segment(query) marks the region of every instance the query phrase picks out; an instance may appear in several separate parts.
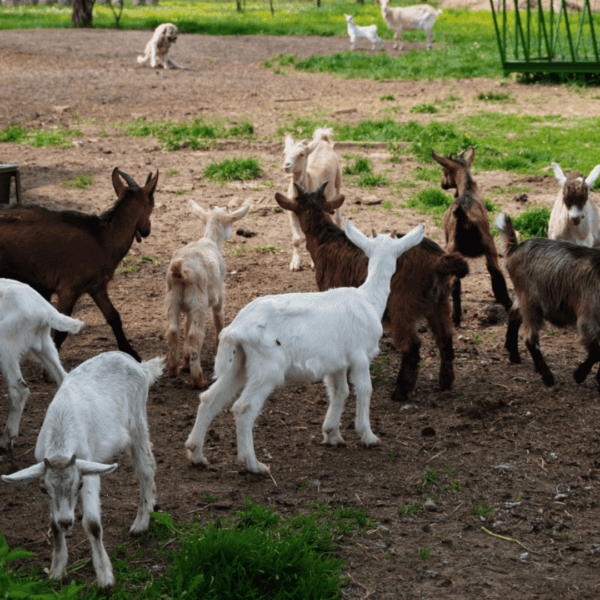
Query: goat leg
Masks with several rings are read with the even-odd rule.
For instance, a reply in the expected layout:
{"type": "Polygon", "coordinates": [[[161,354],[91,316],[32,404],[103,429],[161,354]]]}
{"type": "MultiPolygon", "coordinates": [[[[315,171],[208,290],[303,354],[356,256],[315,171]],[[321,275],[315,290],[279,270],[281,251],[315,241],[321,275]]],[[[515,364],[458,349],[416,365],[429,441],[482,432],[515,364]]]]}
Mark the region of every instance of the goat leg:
{"type": "Polygon", "coordinates": [[[451,292],[453,304],[452,319],[455,326],[459,326],[461,322],[462,318],[461,295],[461,280],[457,277],[455,277],[452,287],[451,292]]]}
{"type": "Polygon", "coordinates": [[[555,381],[554,377],[543,357],[539,344],[539,338],[536,331],[526,341],[526,345],[532,357],[536,371],[541,374],[544,385],[550,387],[554,385],[555,381]]]}
{"type": "Polygon", "coordinates": [[[520,309],[518,306],[513,306],[509,313],[507,330],[505,344],[505,348],[509,353],[511,362],[518,364],[521,362],[518,347],[518,335],[522,322],[522,317],[520,309]]]}
{"type": "Polygon", "coordinates": [[[406,402],[415,390],[419,373],[420,351],[420,341],[417,339],[413,339],[408,350],[402,353],[401,364],[397,379],[395,388],[392,394],[391,399],[396,402],[406,402]]]}
{"type": "Polygon", "coordinates": [[[512,306],[512,301],[508,292],[505,278],[500,269],[497,255],[494,250],[493,254],[488,253],[486,256],[487,268],[492,280],[492,290],[496,301],[504,306],[508,312],[512,306]]]}
{"type": "MultiPolygon", "coordinates": [[[[573,374],[574,380],[578,383],[583,383],[589,374],[593,366],[600,361],[600,347],[597,341],[592,341],[588,346],[588,355],[585,361],[579,365],[573,374]]],[[[597,374],[597,380],[600,384],[599,376],[597,374]]]]}

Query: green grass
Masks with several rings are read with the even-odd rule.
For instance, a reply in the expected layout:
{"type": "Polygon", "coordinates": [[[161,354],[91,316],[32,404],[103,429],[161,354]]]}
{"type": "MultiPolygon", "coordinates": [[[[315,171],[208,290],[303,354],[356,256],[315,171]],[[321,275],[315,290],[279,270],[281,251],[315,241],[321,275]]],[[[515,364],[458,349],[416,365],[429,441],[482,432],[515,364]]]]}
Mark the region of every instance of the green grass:
{"type": "Polygon", "coordinates": [[[511,218],[515,229],[521,234],[518,241],[523,241],[532,237],[547,237],[548,233],[548,224],[550,216],[550,209],[543,207],[526,211],[511,218]]]}
{"type": "Polygon", "coordinates": [[[81,136],[82,132],[78,130],[70,130],[65,127],[49,130],[38,128],[25,129],[18,125],[10,124],[0,131],[0,143],[4,142],[28,145],[35,147],[73,147],[72,141],[67,138],[81,136]]]}
{"type": "Polygon", "coordinates": [[[350,175],[355,175],[371,173],[373,172],[372,162],[369,158],[360,157],[354,159],[353,162],[345,166],[343,170],[343,174],[350,175]]]}
{"type": "Polygon", "coordinates": [[[356,184],[360,187],[364,188],[383,187],[387,186],[391,183],[388,178],[381,174],[366,174],[356,179],[356,184]]]}
{"type": "Polygon", "coordinates": [[[428,187],[413,194],[405,204],[406,207],[412,209],[416,212],[422,214],[432,214],[437,218],[433,220],[437,226],[441,226],[442,216],[454,200],[446,194],[439,188],[428,187]]]}
{"type": "Polygon", "coordinates": [[[427,113],[431,114],[438,113],[439,109],[435,106],[431,104],[424,103],[422,104],[414,105],[410,110],[410,112],[415,113],[427,113]]]}
{"type": "Polygon", "coordinates": [[[82,189],[86,189],[92,185],[93,185],[93,175],[84,173],[79,173],[71,179],[65,179],[61,180],[61,184],[65,187],[72,187],[82,189]]]}
{"type": "Polygon", "coordinates": [[[205,168],[203,172],[205,178],[225,185],[228,181],[236,180],[243,181],[255,179],[261,176],[263,172],[258,159],[254,157],[241,158],[235,157],[233,158],[209,163],[205,168]]]}
{"type": "Polygon", "coordinates": [[[228,125],[218,121],[210,122],[200,117],[191,120],[179,122],[164,121],[160,122],[149,122],[142,120],[137,120],[133,122],[115,123],[113,126],[122,128],[122,134],[137,137],[144,137],[155,136],[164,150],[171,151],[189,147],[195,149],[206,148],[219,139],[235,138],[250,139],[254,138],[254,126],[250,123],[246,122],[228,125]]]}

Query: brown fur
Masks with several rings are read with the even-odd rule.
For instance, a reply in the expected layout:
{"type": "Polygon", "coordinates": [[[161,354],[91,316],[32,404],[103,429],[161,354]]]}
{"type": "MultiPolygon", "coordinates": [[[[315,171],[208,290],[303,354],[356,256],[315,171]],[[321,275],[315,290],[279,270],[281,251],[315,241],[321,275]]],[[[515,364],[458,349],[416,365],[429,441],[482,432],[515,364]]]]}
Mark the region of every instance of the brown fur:
{"type": "MultiPolygon", "coordinates": [[[[391,281],[391,291],[383,320],[384,327],[391,329],[396,347],[402,355],[402,361],[392,399],[398,401],[405,401],[411,398],[417,385],[420,357],[420,340],[415,326],[422,318],[426,319],[436,340],[441,356],[439,383],[441,390],[450,389],[454,380],[453,362],[454,357],[449,296],[450,286],[454,277],[465,277],[468,272],[468,265],[460,255],[446,253],[433,241],[425,238],[421,243],[405,253],[397,262],[397,269],[391,281]]],[[[320,187],[316,192],[300,194],[296,202],[276,193],[276,199],[282,208],[295,211],[307,241],[307,248],[315,264],[317,286],[321,291],[337,287],[358,287],[366,280],[368,261],[366,255],[349,240],[341,229],[329,219],[327,212],[343,203],[343,196],[339,196],[327,202],[320,187]]]]}
{"type": "MultiPolygon", "coordinates": [[[[484,200],[480,196],[478,188],[469,171],[474,155],[474,150],[471,146],[466,152],[464,160],[460,155],[456,157],[444,157],[432,152],[432,156],[443,168],[443,178],[440,186],[445,190],[456,188],[455,199],[444,215],[443,222],[446,241],[446,250],[451,253],[457,252],[466,257],[474,258],[484,255],[486,258],[487,268],[492,280],[492,289],[497,302],[509,310],[512,304],[507,288],[505,279],[500,268],[498,253],[490,230],[490,226],[484,200]]],[[[462,319],[460,279],[456,279],[455,285],[452,291],[453,301],[453,320],[455,325],[459,325],[462,319]]]]}
{"type": "MultiPolygon", "coordinates": [[[[573,372],[576,383],[583,382],[596,362],[600,362],[600,306],[598,302],[600,295],[600,251],[568,242],[535,237],[518,244],[516,231],[509,217],[500,215],[496,223],[506,250],[506,266],[514,286],[516,299],[510,311],[505,346],[512,362],[519,363],[518,337],[519,327],[523,324],[527,347],[545,385],[554,385],[554,377],[542,356],[539,344],[539,332],[545,320],[557,326],[576,325],[581,343],[587,350],[589,357],[573,372]]],[[[600,370],[596,377],[600,386],[600,370]]]]}
{"type": "MultiPolygon", "coordinates": [[[[114,332],[120,350],[129,354],[139,361],[140,357],[126,339],[119,314],[108,296],[107,286],[120,262],[129,250],[135,237],[139,241],[150,234],[150,217],[154,204],[153,194],[158,180],[158,173],[149,175],[145,186],[141,188],[136,184],[126,186],[120,178],[118,169],[114,169],[112,176],[113,185],[118,198],[112,208],[98,216],[67,210],[63,211],[51,210],[39,206],[16,204],[0,208],[0,277],[17,280],[29,285],[49,301],[54,292],[58,295],[57,311],[70,316],[79,297],[85,293],[90,294],[114,332]]],[[[56,331],[55,342],[58,350],[68,333],[56,331]]]]}

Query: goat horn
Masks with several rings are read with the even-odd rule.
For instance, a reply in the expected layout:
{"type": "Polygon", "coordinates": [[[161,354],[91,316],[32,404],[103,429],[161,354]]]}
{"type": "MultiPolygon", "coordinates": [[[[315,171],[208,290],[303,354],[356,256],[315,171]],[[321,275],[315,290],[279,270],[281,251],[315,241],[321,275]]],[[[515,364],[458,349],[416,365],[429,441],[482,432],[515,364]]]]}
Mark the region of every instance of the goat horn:
{"type": "Polygon", "coordinates": [[[299,195],[303,195],[307,193],[306,191],[300,183],[294,182],[294,185],[299,195]]]}
{"type": "Polygon", "coordinates": [[[458,158],[463,158],[464,153],[465,155],[466,149],[462,151],[455,157],[458,158]]]}
{"type": "Polygon", "coordinates": [[[124,179],[130,188],[139,188],[139,186],[135,180],[129,175],[119,170],[118,169],[118,174],[124,179]]]}
{"type": "Polygon", "coordinates": [[[328,185],[328,181],[327,181],[322,184],[321,184],[317,190],[317,193],[324,193],[324,191],[327,185],[328,185]]]}

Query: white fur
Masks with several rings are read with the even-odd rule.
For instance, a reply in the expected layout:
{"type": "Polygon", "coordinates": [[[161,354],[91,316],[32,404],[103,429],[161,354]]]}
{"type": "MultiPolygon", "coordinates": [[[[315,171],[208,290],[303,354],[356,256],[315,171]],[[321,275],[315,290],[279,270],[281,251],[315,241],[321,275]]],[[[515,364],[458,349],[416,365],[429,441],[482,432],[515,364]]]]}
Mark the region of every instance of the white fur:
{"type": "Polygon", "coordinates": [[[174,25],[170,23],[164,23],[157,27],[151,39],[146,46],[145,50],[145,54],[137,57],[137,63],[146,63],[150,58],[150,66],[154,68],[162,66],[165,69],[172,68],[182,69],[186,68],[178,65],[170,58],[169,53],[170,48],[176,41],[179,34],[178,28],[174,25]]]}
{"type": "MultiPolygon", "coordinates": [[[[443,12],[441,9],[437,10],[427,4],[389,8],[389,0],[380,0],[382,16],[387,24],[388,28],[394,32],[394,39],[400,41],[400,51],[403,47],[402,36],[403,30],[424,30],[427,35],[427,49],[431,49],[433,40],[432,31],[435,21],[439,15],[443,12]]],[[[395,41],[393,48],[398,49],[398,41],[395,41]]]]}
{"type": "Polygon", "coordinates": [[[0,370],[8,387],[11,406],[3,436],[0,442],[0,449],[5,450],[12,446],[14,440],[17,436],[21,417],[25,404],[30,393],[21,373],[20,364],[30,351],[39,358],[47,371],[60,386],[66,376],[57,351],[50,334],[51,328],[76,334],[83,327],[84,323],[60,313],[36,291],[26,284],[8,279],[0,279],[0,370]]]}
{"type": "MultiPolygon", "coordinates": [[[[295,142],[288,132],[285,137],[284,158],[283,170],[291,178],[288,190],[289,199],[294,199],[299,195],[293,183],[298,183],[308,192],[314,192],[323,183],[330,182],[325,191],[326,200],[330,200],[340,194],[342,182],[342,174],[340,161],[331,141],[332,128],[325,129],[321,128],[314,131],[313,138],[310,144],[305,140],[295,142]]],[[[292,231],[293,243],[293,254],[290,269],[295,272],[301,270],[300,243],[303,237],[298,219],[294,213],[288,212],[292,231]]],[[[334,217],[335,222],[341,226],[341,209],[336,209],[334,217]]]]}
{"type": "Polygon", "coordinates": [[[373,24],[368,26],[360,26],[354,23],[353,19],[353,15],[344,14],[347,24],[347,30],[350,38],[351,50],[355,50],[355,42],[357,37],[366,37],[372,44],[372,50],[375,50],[375,45],[379,44],[380,50],[384,50],[382,41],[377,34],[377,25],[373,24]]]}
{"type": "Polygon", "coordinates": [[[205,211],[193,201],[189,200],[190,211],[206,225],[204,237],[187,245],[174,253],[167,274],[167,293],[166,297],[167,317],[167,325],[166,336],[169,349],[168,360],[168,376],[175,377],[179,372],[178,343],[180,313],[184,312],[186,316],[184,349],[183,356],[184,368],[190,368],[192,385],[202,389],[205,385],[200,358],[205,335],[207,312],[212,308],[213,320],[218,348],[218,337],[223,327],[224,317],[224,297],[226,266],[222,255],[224,243],[230,237],[232,224],[248,214],[249,206],[245,206],[230,214],[223,209],[215,208],[210,213],[205,211]]]}
{"type": "Polygon", "coordinates": [[[156,502],[154,479],[155,464],[149,439],[146,411],[148,389],[164,370],[164,358],[157,358],[140,364],[129,355],[121,352],[107,352],[99,355],[85,362],[68,374],[49,407],[37,440],[35,452],[37,464],[1,479],[10,483],[27,483],[38,480],[48,505],[54,540],[53,555],[50,576],[56,578],[66,574],[68,554],[64,534],[73,528],[77,498],[81,496],[83,515],[82,523],[91,543],[94,566],[99,586],[106,587],[114,585],[114,578],[110,561],[103,544],[100,508],[100,476],[115,471],[117,464],[105,464],[123,450],[130,449],[141,484],[140,503],[137,516],[129,532],[140,533],[148,529],[150,514],[156,502]]]}
{"type": "Polygon", "coordinates": [[[189,459],[195,464],[208,464],[202,453],[206,431],[217,413],[241,391],[241,395],[232,408],[236,423],[239,460],[251,471],[257,473],[267,472],[269,468],[256,459],[251,428],[266,399],[275,388],[289,382],[312,382],[323,379],[327,388],[330,404],[323,426],[324,443],[335,445],[344,442],[340,430],[340,419],[350,382],[354,386],[357,399],[355,427],[366,447],[380,442],[370,428],[369,409],[371,391],[370,362],[379,352],[378,343],[383,331],[381,323],[390,290],[390,280],[395,271],[397,258],[422,240],[424,233],[423,224],[398,240],[383,235],[369,240],[347,220],[346,233],[351,241],[362,249],[369,258],[367,279],[360,288],[338,288],[316,293],[285,294],[258,298],[243,308],[231,324],[222,331],[215,367],[216,380],[206,392],[202,393],[195,424],[185,444],[189,459]]]}
{"type": "Polygon", "coordinates": [[[559,165],[552,163],[555,176],[561,187],[558,193],[550,216],[548,234],[549,239],[570,241],[576,244],[588,247],[600,247],[600,220],[598,208],[593,200],[588,197],[582,209],[577,206],[566,207],[565,201],[569,193],[569,184],[574,182],[582,186],[583,190],[589,193],[600,173],[600,165],[596,166],[585,180],[578,178],[574,180],[568,181],[559,165]]]}

